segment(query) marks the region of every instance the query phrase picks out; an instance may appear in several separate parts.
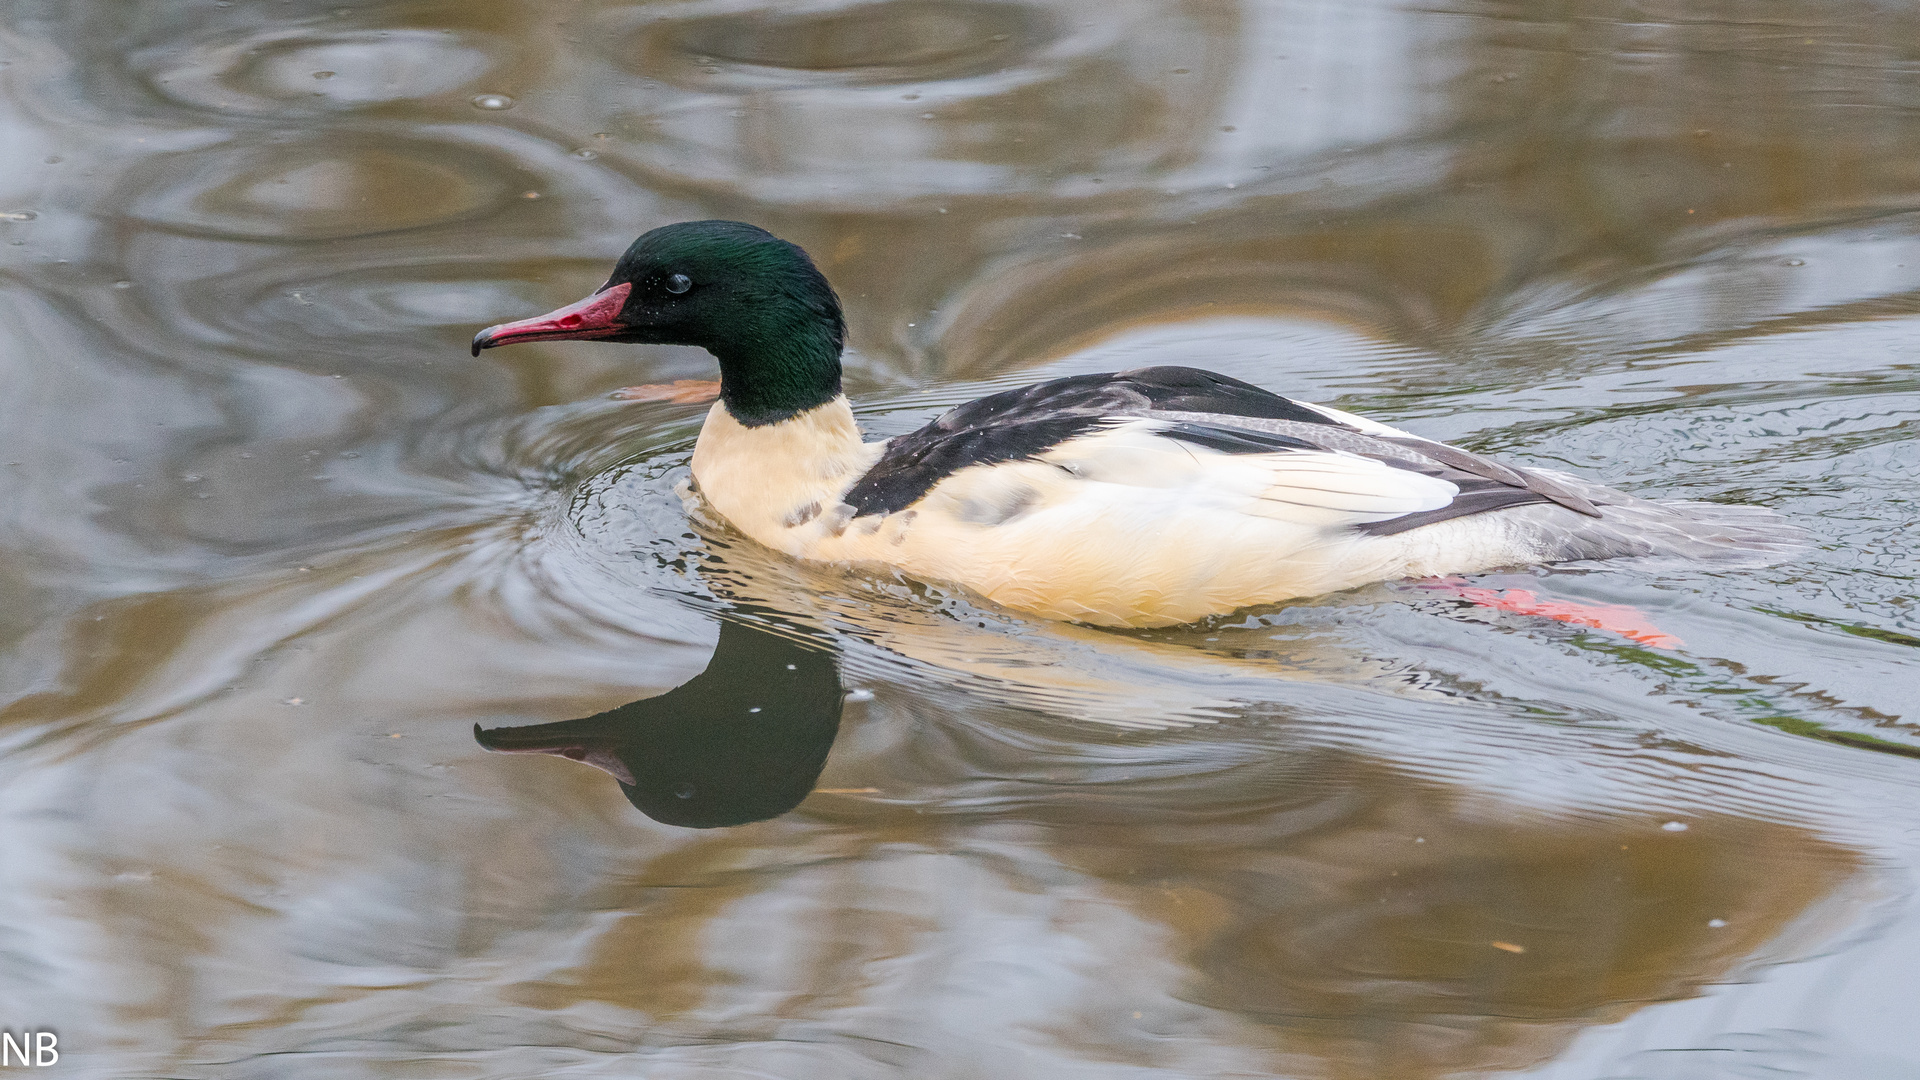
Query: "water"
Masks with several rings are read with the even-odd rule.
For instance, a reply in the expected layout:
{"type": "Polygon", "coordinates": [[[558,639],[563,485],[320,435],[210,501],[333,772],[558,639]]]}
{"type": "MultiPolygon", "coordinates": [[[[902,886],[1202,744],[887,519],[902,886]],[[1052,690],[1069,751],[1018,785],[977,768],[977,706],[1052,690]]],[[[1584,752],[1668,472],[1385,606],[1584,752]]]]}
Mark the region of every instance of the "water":
{"type": "Polygon", "coordinates": [[[1535,1078],[1907,1077],[1920,1073],[1912,974],[1920,959],[1915,492],[1920,490],[1920,13],[1870,3],[1262,3],[909,0],[860,4],[22,3],[0,33],[0,240],[0,1027],[55,1031],[67,1075],[202,1077],[1435,1077],[1508,1071],[1535,1078]],[[706,215],[753,220],[812,250],[848,304],[850,387],[871,432],[896,434],[977,393],[1058,374],[1190,362],[1515,460],[1566,468],[1643,495],[1768,504],[1816,532],[1816,550],[1769,569],[1613,566],[1484,575],[1474,586],[1638,609],[1675,649],[1391,583],[1189,628],[1123,634],[1041,623],[902,579],[784,563],[686,510],[678,494],[702,407],[611,399],[620,386],[712,377],[699,351],[555,342],[467,356],[474,329],[578,299],[644,228],[706,215]],[[685,685],[686,715],[642,708],[619,744],[665,805],[701,806],[715,783],[826,759],[798,808],[741,826],[688,830],[646,818],[606,773],[554,756],[487,753],[472,733],[584,718],[685,685]],[[758,750],[676,721],[771,685],[792,647],[836,657],[844,714],[771,715],[758,750]]]}

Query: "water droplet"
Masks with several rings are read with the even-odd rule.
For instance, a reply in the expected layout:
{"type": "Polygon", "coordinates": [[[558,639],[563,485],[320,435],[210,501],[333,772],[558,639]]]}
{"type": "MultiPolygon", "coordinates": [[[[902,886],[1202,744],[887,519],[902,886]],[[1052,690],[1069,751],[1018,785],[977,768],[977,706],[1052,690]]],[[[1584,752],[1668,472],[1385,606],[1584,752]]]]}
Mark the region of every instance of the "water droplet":
{"type": "Polygon", "coordinates": [[[536,191],[528,191],[523,193],[521,197],[524,199],[530,200],[539,199],[542,195],[536,191]]]}
{"type": "Polygon", "coordinates": [[[0,221],[24,222],[36,219],[37,214],[29,209],[9,212],[0,212],[0,221]]]}
{"type": "Polygon", "coordinates": [[[1708,920],[1707,925],[1711,928],[1724,928],[1727,924],[1726,920],[1719,918],[1713,918],[1708,920]]]}
{"type": "Polygon", "coordinates": [[[695,793],[695,789],[693,785],[689,784],[683,784],[675,789],[675,796],[681,799],[690,799],[695,793]]]}
{"type": "Polygon", "coordinates": [[[480,109],[494,111],[509,109],[514,105],[514,99],[507,95],[490,93],[477,95],[471,99],[471,104],[480,109]]]}
{"type": "Polygon", "coordinates": [[[1669,821],[1660,826],[1664,831],[1675,832],[1683,832],[1688,830],[1688,825],[1682,822],[1676,821],[1669,821]]]}
{"type": "Polygon", "coordinates": [[[195,474],[183,474],[181,480],[186,483],[197,483],[203,480],[203,476],[195,474]]]}
{"type": "Polygon", "coordinates": [[[281,704],[292,706],[301,706],[306,704],[303,698],[299,697],[291,697],[282,700],[281,704]]]}
{"type": "Polygon", "coordinates": [[[751,714],[756,714],[762,712],[762,707],[752,707],[747,711],[751,714]]]}
{"type": "Polygon", "coordinates": [[[1784,265],[1791,267],[1805,266],[1805,261],[1801,259],[1787,259],[1784,265]]]}
{"type": "Polygon", "coordinates": [[[324,80],[332,78],[336,75],[336,72],[329,70],[320,70],[312,73],[312,77],[317,80],[324,80]]]}
{"type": "Polygon", "coordinates": [[[128,289],[132,287],[132,282],[128,280],[118,280],[113,283],[113,287],[116,289],[128,289]]]}
{"type": "Polygon", "coordinates": [[[597,158],[598,154],[590,149],[581,148],[573,151],[572,156],[581,160],[593,160],[597,158]]]}
{"type": "Polygon", "coordinates": [[[921,113],[921,119],[931,120],[935,118],[935,114],[931,112],[921,113]]]}
{"type": "Polygon", "coordinates": [[[872,701],[875,696],[871,690],[863,689],[854,689],[846,694],[845,701],[857,703],[872,701]]]}

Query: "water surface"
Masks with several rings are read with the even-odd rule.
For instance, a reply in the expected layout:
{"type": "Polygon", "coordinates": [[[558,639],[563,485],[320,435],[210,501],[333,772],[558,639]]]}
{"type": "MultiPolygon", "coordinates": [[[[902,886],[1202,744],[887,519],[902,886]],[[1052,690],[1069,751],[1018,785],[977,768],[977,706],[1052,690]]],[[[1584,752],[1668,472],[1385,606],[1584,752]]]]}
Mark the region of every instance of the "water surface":
{"type": "Polygon", "coordinates": [[[163,1077],[1434,1077],[1506,1073],[1545,1078],[1904,1077],[1918,1075],[1920,635],[1914,572],[1920,381],[1920,12],[1873,3],[1410,3],[949,0],[809,3],[19,2],[0,25],[0,380],[0,1027],[56,1030],[69,1075],[163,1077]],[[1812,551],[1766,569],[1627,564],[1481,575],[1471,585],[1573,603],[1633,605],[1675,649],[1390,583],[1173,630],[1119,633],[1046,623],[888,575],[787,564],[686,507],[679,493],[702,408],[610,399],[617,387],[712,376],[699,350],[554,342],[467,356],[472,331],[581,297],[637,232],[697,216],[749,219],[809,248],[847,302],[850,388],[870,432],[897,434],[978,393],[1060,374],[1189,362],[1516,461],[1572,470],[1645,496],[1766,504],[1814,531],[1812,551]],[[662,799],[795,761],[796,807],[740,826],[685,829],[644,816],[607,774],[555,756],[488,753],[472,734],[580,719],[671,691],[708,704],[778,683],[787,661],[848,691],[838,723],[770,716],[774,764],[643,708],[607,737],[662,799]]]}

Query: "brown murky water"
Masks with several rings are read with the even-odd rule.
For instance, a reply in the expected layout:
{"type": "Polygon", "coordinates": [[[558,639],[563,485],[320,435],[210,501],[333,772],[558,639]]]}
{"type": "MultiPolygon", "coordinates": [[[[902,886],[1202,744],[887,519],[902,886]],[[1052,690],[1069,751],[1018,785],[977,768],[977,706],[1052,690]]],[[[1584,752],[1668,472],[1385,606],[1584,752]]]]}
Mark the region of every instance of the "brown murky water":
{"type": "Polygon", "coordinates": [[[1915,562],[1920,420],[1920,10],[1860,2],[1456,3],[940,0],[651,3],[15,0],[0,31],[0,379],[0,1028],[56,1031],[67,1074],[122,1077],[1437,1077],[1513,1070],[1542,1079],[1920,1076],[1920,714],[1915,562]],[[1643,494],[1769,504],[1814,529],[1818,550],[1768,570],[1620,565],[1484,577],[1553,600],[1632,605],[1685,644],[1673,650],[1391,584],[1181,630],[1125,634],[1038,623],[913,583],[782,563],[687,515],[678,496],[701,408],[610,400],[615,387],[712,375],[698,350],[556,343],[467,356],[473,330],[582,296],[637,232],[679,218],[750,219],[812,250],[848,303],[851,387],[871,431],[895,434],[982,390],[1057,374],[1182,361],[1643,494]],[[595,714],[688,683],[670,707],[619,713],[618,745],[663,807],[732,808],[727,786],[800,761],[793,811],[736,827],[687,830],[644,817],[606,774],[555,757],[488,754],[472,734],[595,714]],[[851,693],[836,727],[815,708],[728,743],[687,718],[778,682],[791,648],[826,647],[851,693]]]}

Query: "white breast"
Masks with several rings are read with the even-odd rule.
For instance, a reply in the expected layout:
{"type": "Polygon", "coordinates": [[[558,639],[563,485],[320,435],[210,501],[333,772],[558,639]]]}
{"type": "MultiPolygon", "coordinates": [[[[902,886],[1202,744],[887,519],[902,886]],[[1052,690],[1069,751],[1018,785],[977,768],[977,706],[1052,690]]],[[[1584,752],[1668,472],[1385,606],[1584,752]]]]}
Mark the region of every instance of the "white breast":
{"type": "Polygon", "coordinates": [[[813,531],[800,528],[837,505],[839,495],[878,458],[884,443],[863,444],[848,401],[843,397],[779,423],[749,427],[736,420],[721,402],[716,402],[707,416],[693,454],[692,469],[696,485],[709,504],[738,529],[759,542],[797,557],[817,557],[806,548],[805,537],[813,531]]]}

